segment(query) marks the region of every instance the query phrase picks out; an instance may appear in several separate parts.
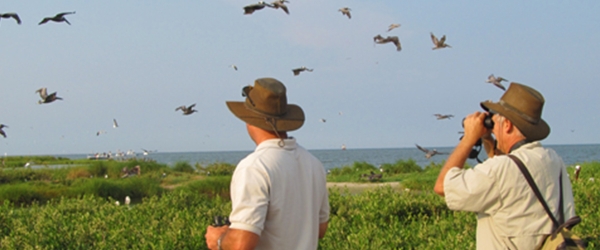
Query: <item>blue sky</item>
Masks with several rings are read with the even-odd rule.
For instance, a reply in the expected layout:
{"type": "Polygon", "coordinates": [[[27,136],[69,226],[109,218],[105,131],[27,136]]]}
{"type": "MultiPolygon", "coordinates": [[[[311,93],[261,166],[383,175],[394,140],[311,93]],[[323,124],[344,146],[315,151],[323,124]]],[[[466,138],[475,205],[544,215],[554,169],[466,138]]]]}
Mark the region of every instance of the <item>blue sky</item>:
{"type": "Polygon", "coordinates": [[[455,146],[458,140],[462,117],[480,109],[479,101],[499,99],[503,91],[484,81],[492,74],[537,88],[546,98],[543,117],[551,125],[551,133],[544,144],[577,144],[598,143],[600,136],[595,108],[600,107],[596,72],[600,62],[599,39],[600,1],[428,1],[289,0],[289,16],[281,10],[265,9],[243,16],[243,7],[256,2],[251,0],[175,1],[79,1],[3,0],[0,13],[17,12],[23,20],[22,26],[9,19],[0,19],[0,96],[0,123],[8,125],[4,130],[8,137],[0,139],[0,153],[11,155],[88,153],[147,149],[170,152],[250,150],[255,147],[245,131],[245,125],[228,111],[225,100],[242,100],[240,88],[261,77],[276,77],[288,87],[288,102],[300,105],[305,111],[307,120],[301,129],[290,133],[307,149],[355,148],[384,148],[413,147],[416,142],[425,147],[455,146]],[[38,106],[39,97],[34,91],[44,86],[65,100],[38,106]],[[398,53],[392,44],[375,45],[372,39],[377,34],[399,36],[403,49],[398,53]],[[77,11],[66,17],[72,25],[51,22],[38,26],[42,18],[66,11],[77,11]],[[431,32],[440,37],[445,34],[450,48],[432,51],[431,32]],[[199,112],[186,116],[174,111],[177,106],[194,104],[199,112]],[[315,70],[294,76],[291,70],[302,65],[315,70]],[[453,120],[435,120],[434,113],[454,114],[453,120]],[[351,7],[352,19],[343,16],[337,9],[351,7]],[[386,32],[390,23],[401,23],[401,28],[386,32]],[[112,128],[112,118],[119,122],[119,128],[112,128]],[[230,64],[238,65],[238,71],[231,69],[230,64]],[[97,136],[99,130],[108,132],[97,136]]]}

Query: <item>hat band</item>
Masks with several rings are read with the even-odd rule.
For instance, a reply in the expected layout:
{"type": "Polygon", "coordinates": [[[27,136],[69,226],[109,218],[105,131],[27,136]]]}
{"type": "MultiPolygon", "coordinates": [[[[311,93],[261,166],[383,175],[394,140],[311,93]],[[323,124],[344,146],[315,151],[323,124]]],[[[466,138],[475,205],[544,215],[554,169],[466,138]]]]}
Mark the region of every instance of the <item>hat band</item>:
{"type": "Polygon", "coordinates": [[[513,112],[528,122],[532,124],[537,124],[539,121],[539,119],[535,119],[525,114],[524,114],[509,104],[505,102],[502,100],[500,100],[499,103],[502,106],[513,112]]]}
{"type": "Polygon", "coordinates": [[[272,115],[261,111],[256,109],[254,106],[250,106],[249,107],[248,102],[244,102],[245,105],[247,109],[251,110],[251,111],[256,113],[262,116],[269,118],[277,119],[282,118],[280,117],[284,115],[288,112],[285,112],[278,116],[272,115]]]}

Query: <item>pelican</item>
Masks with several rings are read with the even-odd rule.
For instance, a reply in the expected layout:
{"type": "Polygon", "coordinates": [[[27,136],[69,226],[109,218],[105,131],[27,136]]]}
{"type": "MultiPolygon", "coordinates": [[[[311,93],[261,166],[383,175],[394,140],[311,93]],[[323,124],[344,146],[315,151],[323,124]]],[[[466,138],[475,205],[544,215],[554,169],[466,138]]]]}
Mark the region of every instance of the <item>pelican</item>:
{"type": "Polygon", "coordinates": [[[118,127],[118,123],[117,123],[116,119],[113,119],[113,128],[117,128],[118,127]]]}
{"type": "Polygon", "coordinates": [[[244,14],[247,15],[252,14],[254,11],[263,9],[265,6],[270,7],[274,7],[268,4],[263,1],[259,1],[258,3],[245,6],[244,9],[244,14]]]}
{"type": "Polygon", "coordinates": [[[347,7],[343,7],[345,8],[341,8],[337,11],[339,11],[344,15],[345,15],[350,19],[351,19],[351,15],[350,13],[351,9],[347,7]]]}
{"type": "Polygon", "coordinates": [[[183,111],[183,115],[189,115],[195,112],[197,112],[198,111],[192,108],[194,108],[196,104],[193,104],[187,107],[185,106],[181,106],[175,109],[175,111],[181,110],[183,111]]]}
{"type": "Polygon", "coordinates": [[[312,69],[308,69],[307,67],[303,66],[302,67],[294,69],[292,69],[294,75],[296,76],[300,74],[300,72],[306,71],[311,72],[314,70],[312,69]]]}
{"type": "Polygon", "coordinates": [[[391,24],[390,24],[388,29],[387,32],[389,32],[394,29],[397,28],[398,28],[402,25],[395,23],[391,24]]]}
{"type": "Polygon", "coordinates": [[[15,13],[9,12],[11,13],[0,13],[0,19],[5,18],[12,18],[16,20],[17,24],[21,25],[21,21],[18,15],[15,13]]]}
{"type": "Polygon", "coordinates": [[[434,45],[434,46],[432,49],[432,50],[445,48],[446,47],[451,48],[451,46],[445,43],[446,37],[444,34],[441,39],[437,40],[439,39],[432,33],[430,33],[432,41],[434,45]]]}
{"type": "Polygon", "coordinates": [[[446,153],[438,152],[436,149],[430,150],[422,147],[417,144],[415,144],[418,149],[426,153],[425,156],[428,159],[437,154],[448,154],[446,153]]]}
{"type": "Polygon", "coordinates": [[[434,114],[435,117],[436,115],[437,120],[447,119],[451,119],[449,118],[454,117],[453,115],[449,114],[445,115],[439,114],[434,114]]]}
{"type": "Polygon", "coordinates": [[[0,135],[1,135],[5,138],[7,137],[6,134],[3,130],[3,128],[6,128],[4,127],[8,128],[9,127],[3,124],[0,124],[0,135]]]}
{"type": "Polygon", "coordinates": [[[65,12],[57,14],[53,17],[45,17],[38,25],[44,24],[45,23],[49,21],[60,22],[65,22],[70,25],[71,25],[69,21],[64,17],[66,15],[75,14],[75,11],[71,12],[65,12]]]}
{"type": "Polygon", "coordinates": [[[56,97],[57,92],[55,92],[49,95],[47,93],[47,88],[44,87],[37,90],[36,89],[36,93],[39,93],[42,100],[39,100],[37,104],[50,103],[56,100],[62,100],[62,98],[57,96],[56,97]]]}
{"type": "Polygon", "coordinates": [[[389,36],[385,38],[384,38],[380,35],[378,35],[373,38],[375,43],[379,44],[383,44],[391,42],[396,46],[397,50],[397,51],[401,51],[401,45],[397,36],[389,36]]]}
{"type": "Polygon", "coordinates": [[[486,80],[487,83],[491,83],[498,87],[499,88],[503,90],[506,90],[504,86],[500,83],[503,81],[507,81],[507,80],[501,77],[495,77],[492,73],[489,77],[488,75],[488,80],[486,80]]]}
{"type": "Polygon", "coordinates": [[[281,8],[285,13],[289,15],[289,12],[287,6],[285,5],[286,1],[288,3],[290,2],[286,0],[277,0],[273,2],[272,2],[270,7],[274,8],[275,9],[281,8]]]}

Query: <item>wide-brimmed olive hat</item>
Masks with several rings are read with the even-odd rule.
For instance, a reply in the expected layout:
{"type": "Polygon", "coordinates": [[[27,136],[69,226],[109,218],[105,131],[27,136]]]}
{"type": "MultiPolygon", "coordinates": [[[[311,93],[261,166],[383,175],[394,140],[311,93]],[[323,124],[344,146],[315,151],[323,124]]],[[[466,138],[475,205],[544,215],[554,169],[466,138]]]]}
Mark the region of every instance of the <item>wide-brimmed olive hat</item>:
{"type": "Polygon", "coordinates": [[[481,102],[482,109],[499,114],[505,117],[513,123],[529,141],[537,141],[546,138],[550,132],[550,128],[546,122],[541,117],[543,106],[545,102],[544,98],[541,93],[532,88],[522,84],[512,82],[509,87],[498,102],[487,101],[481,102]]]}
{"type": "Polygon", "coordinates": [[[255,126],[268,131],[290,131],[298,129],[303,125],[305,118],[303,110],[297,105],[287,103],[286,88],[281,82],[273,78],[260,78],[255,81],[254,86],[245,86],[242,91],[242,96],[247,97],[244,102],[227,101],[226,103],[231,112],[237,117],[248,124],[255,126]]]}

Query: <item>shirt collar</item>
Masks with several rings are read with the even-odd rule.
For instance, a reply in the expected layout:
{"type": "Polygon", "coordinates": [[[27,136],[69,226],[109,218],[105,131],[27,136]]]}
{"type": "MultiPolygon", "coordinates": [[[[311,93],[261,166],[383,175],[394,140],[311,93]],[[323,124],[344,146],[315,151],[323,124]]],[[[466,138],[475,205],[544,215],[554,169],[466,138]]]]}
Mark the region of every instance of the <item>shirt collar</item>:
{"type": "MultiPolygon", "coordinates": [[[[281,148],[278,143],[282,140],[277,138],[276,138],[274,139],[269,139],[265,140],[258,145],[255,150],[256,151],[260,150],[260,149],[272,147],[281,148]]],[[[297,146],[296,139],[292,137],[288,137],[290,138],[283,139],[284,145],[283,149],[290,150],[295,149],[297,146]]]]}

